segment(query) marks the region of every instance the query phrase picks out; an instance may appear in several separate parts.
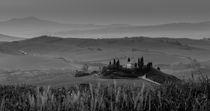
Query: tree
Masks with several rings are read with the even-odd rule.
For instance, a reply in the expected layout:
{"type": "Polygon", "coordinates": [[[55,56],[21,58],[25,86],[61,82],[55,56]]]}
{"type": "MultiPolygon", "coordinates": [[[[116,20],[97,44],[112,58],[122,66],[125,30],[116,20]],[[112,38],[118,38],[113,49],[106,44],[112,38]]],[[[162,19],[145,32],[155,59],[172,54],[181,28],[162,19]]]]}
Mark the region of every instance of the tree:
{"type": "Polygon", "coordinates": [[[150,70],[152,67],[152,62],[149,62],[147,65],[147,69],[150,70]]]}
{"type": "Polygon", "coordinates": [[[116,60],[114,58],[113,64],[115,65],[116,64],[116,60]]]}
{"type": "Polygon", "coordinates": [[[141,60],[142,61],[140,61],[143,66],[144,64],[144,59],[142,55],[141,60]]]}
{"type": "Polygon", "coordinates": [[[109,65],[111,65],[111,61],[109,61],[109,65]]]}
{"type": "Polygon", "coordinates": [[[120,67],[120,63],[119,59],[118,58],[116,65],[118,70],[120,67]]]}
{"type": "Polygon", "coordinates": [[[116,60],[114,58],[113,64],[113,68],[115,71],[116,65],[116,60]]]}
{"type": "Polygon", "coordinates": [[[128,62],[130,62],[130,58],[128,58],[128,62]]]}
{"type": "Polygon", "coordinates": [[[141,60],[138,59],[138,66],[141,71],[144,65],[144,60],[142,55],[141,60]]]}
{"type": "Polygon", "coordinates": [[[134,64],[135,68],[137,68],[137,63],[134,64]]]}
{"type": "Polygon", "coordinates": [[[158,68],[156,69],[160,71],[160,67],[156,67],[158,68]]]}

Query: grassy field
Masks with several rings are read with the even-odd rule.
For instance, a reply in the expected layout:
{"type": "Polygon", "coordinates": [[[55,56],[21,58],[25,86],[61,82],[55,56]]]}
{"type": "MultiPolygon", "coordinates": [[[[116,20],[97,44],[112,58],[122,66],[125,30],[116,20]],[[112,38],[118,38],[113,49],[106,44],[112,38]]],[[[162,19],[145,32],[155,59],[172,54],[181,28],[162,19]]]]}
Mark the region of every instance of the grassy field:
{"type": "Polygon", "coordinates": [[[79,84],[71,86],[60,88],[51,88],[45,86],[41,87],[26,85],[0,85],[0,110],[3,111],[209,111],[209,106],[210,100],[209,96],[210,92],[210,83],[208,79],[202,78],[200,82],[193,82],[193,80],[178,84],[179,83],[166,83],[160,86],[148,87],[143,83],[141,86],[131,85],[126,85],[118,84],[118,82],[114,82],[114,84],[79,84]]]}

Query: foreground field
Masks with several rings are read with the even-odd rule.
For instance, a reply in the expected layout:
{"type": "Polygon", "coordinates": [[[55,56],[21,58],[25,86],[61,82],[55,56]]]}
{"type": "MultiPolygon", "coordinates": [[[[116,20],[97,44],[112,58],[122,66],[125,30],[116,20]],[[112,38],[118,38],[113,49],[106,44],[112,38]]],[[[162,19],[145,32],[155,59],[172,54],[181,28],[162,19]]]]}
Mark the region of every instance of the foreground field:
{"type": "Polygon", "coordinates": [[[181,84],[166,83],[166,84],[156,87],[148,87],[142,83],[142,86],[128,85],[122,85],[115,82],[109,85],[95,84],[83,84],[61,88],[39,87],[30,86],[26,85],[17,86],[11,85],[6,85],[0,86],[0,103],[1,101],[0,110],[3,111],[209,111],[209,107],[210,99],[208,95],[210,94],[210,82],[204,79],[200,83],[188,82],[181,84]]]}

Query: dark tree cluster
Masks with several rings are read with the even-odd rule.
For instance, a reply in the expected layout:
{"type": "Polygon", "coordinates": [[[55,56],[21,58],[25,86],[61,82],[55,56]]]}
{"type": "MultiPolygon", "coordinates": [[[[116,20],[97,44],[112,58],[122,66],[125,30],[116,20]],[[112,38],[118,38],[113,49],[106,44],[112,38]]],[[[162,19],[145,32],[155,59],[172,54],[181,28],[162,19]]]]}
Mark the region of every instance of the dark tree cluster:
{"type": "Polygon", "coordinates": [[[122,64],[121,66],[120,63],[119,58],[118,60],[114,59],[112,63],[110,60],[108,67],[109,69],[116,70],[120,70],[122,68],[122,64]]]}
{"type": "MultiPolygon", "coordinates": [[[[131,64],[132,65],[131,68],[123,67],[123,65],[121,65],[119,59],[113,59],[113,61],[110,61],[108,66],[104,67],[102,71],[102,74],[106,74],[104,75],[111,74],[116,74],[116,75],[120,73],[120,75],[124,75],[121,73],[124,73],[126,75],[130,74],[129,77],[131,74],[131,77],[133,73],[134,76],[140,76],[145,74],[149,72],[153,66],[153,64],[154,63],[150,62],[149,63],[145,65],[144,62],[144,58],[142,57],[137,59],[139,60],[138,61],[134,63],[130,63],[131,61],[131,60],[129,57],[127,60],[128,64],[131,64]]],[[[159,70],[160,70],[159,66],[158,69],[159,70]]]]}

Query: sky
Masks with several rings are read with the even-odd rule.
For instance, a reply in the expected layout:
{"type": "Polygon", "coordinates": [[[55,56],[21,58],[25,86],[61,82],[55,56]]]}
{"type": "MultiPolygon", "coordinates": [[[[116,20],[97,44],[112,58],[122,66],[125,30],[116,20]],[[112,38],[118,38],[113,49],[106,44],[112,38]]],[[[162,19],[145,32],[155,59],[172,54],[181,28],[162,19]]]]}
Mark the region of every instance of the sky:
{"type": "Polygon", "coordinates": [[[97,24],[122,24],[145,25],[151,25],[176,22],[191,22],[210,21],[210,0],[0,0],[0,20],[2,21],[7,20],[13,18],[20,18],[25,17],[32,16],[44,19],[57,21],[65,23],[74,23],[97,24]]]}

